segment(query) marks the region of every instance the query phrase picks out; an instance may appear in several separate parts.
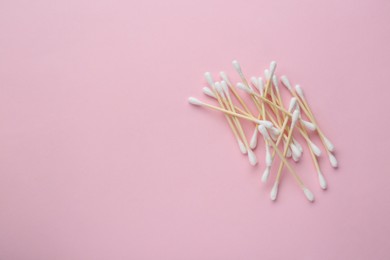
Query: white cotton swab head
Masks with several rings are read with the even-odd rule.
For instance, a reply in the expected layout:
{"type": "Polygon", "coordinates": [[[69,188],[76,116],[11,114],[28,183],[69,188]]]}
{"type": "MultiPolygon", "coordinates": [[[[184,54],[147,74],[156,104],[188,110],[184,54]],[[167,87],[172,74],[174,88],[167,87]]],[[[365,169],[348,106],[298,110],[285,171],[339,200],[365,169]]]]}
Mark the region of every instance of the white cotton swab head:
{"type": "Polygon", "coordinates": [[[326,188],[327,190],[327,184],[326,180],[323,175],[321,171],[318,171],[318,177],[319,183],[321,188],[325,190],[326,188]]]}
{"type": "Polygon", "coordinates": [[[265,127],[270,129],[271,128],[273,127],[273,123],[269,121],[265,120],[255,120],[259,123],[258,124],[265,126],[265,127]]]}
{"type": "Polygon", "coordinates": [[[229,88],[228,85],[225,83],[227,82],[223,80],[222,79],[221,84],[223,91],[228,98],[229,100],[230,98],[229,88]]]}
{"type": "Polygon", "coordinates": [[[311,202],[315,201],[314,200],[314,195],[308,188],[304,188],[303,191],[307,199],[311,202]]]}
{"type": "Polygon", "coordinates": [[[206,72],[204,73],[204,77],[211,88],[212,87],[214,86],[214,81],[210,72],[206,72]]]}
{"type": "Polygon", "coordinates": [[[297,103],[296,108],[298,111],[301,111],[301,109],[299,105],[297,103]]]}
{"type": "Polygon", "coordinates": [[[338,162],[335,156],[330,152],[328,154],[331,165],[333,168],[337,168],[338,166],[338,162]]]}
{"type": "Polygon", "coordinates": [[[308,140],[310,141],[308,142],[313,152],[317,157],[321,156],[321,152],[322,153],[319,147],[315,145],[312,141],[308,140]]]}
{"type": "Polygon", "coordinates": [[[249,161],[252,166],[255,166],[257,163],[257,159],[255,155],[251,149],[248,149],[247,152],[249,161]]]}
{"type": "Polygon", "coordinates": [[[226,73],[223,71],[220,72],[220,78],[221,76],[222,80],[226,82],[228,86],[232,86],[231,82],[228,77],[226,73]]]}
{"type": "Polygon", "coordinates": [[[272,165],[272,156],[270,151],[269,146],[270,145],[266,144],[266,156],[265,158],[266,166],[271,167],[272,165]]]}
{"type": "Polygon", "coordinates": [[[300,98],[303,100],[305,99],[304,96],[304,94],[302,88],[301,89],[300,85],[296,85],[295,88],[296,91],[300,98]]]}
{"type": "Polygon", "coordinates": [[[289,107],[288,111],[291,112],[293,111],[297,104],[297,99],[294,97],[290,99],[289,107]]]}
{"type": "Polygon", "coordinates": [[[252,94],[254,93],[253,89],[250,88],[244,85],[243,83],[239,82],[238,84],[237,82],[237,86],[236,84],[237,88],[238,88],[248,93],[248,94],[252,94]]]}
{"type": "Polygon", "coordinates": [[[270,197],[272,201],[275,201],[277,197],[278,191],[278,182],[275,182],[270,193],[270,197]]]}
{"type": "Polygon", "coordinates": [[[240,74],[242,74],[242,70],[240,65],[238,61],[237,60],[233,60],[232,63],[233,66],[236,71],[240,74]]]}
{"type": "Polygon", "coordinates": [[[297,154],[292,153],[292,157],[294,162],[298,162],[300,159],[301,158],[296,155],[297,154]]]}
{"type": "Polygon", "coordinates": [[[264,82],[262,78],[260,76],[257,81],[258,83],[258,89],[260,94],[263,95],[264,89],[264,82]]]}
{"type": "Polygon", "coordinates": [[[216,90],[220,96],[224,99],[225,99],[225,95],[221,85],[219,82],[215,82],[214,85],[216,90]]]}
{"type": "Polygon", "coordinates": [[[240,150],[242,154],[247,154],[247,150],[244,144],[241,140],[238,139],[238,143],[240,150]]]}
{"type": "Polygon", "coordinates": [[[288,79],[284,74],[282,77],[281,75],[281,81],[284,86],[290,91],[292,91],[292,86],[288,79]]]}
{"type": "Polygon", "coordinates": [[[270,168],[267,166],[264,171],[262,176],[261,181],[264,183],[266,183],[269,177],[270,173],[270,168]]]}
{"type": "Polygon", "coordinates": [[[303,152],[303,148],[301,144],[294,138],[293,137],[293,142],[297,147],[300,151],[302,154],[303,152]]]}
{"type": "Polygon", "coordinates": [[[293,113],[292,118],[291,128],[293,128],[298,120],[300,115],[300,112],[297,110],[296,109],[293,113]]]}
{"type": "Polygon", "coordinates": [[[316,129],[316,125],[308,121],[301,119],[302,124],[306,127],[305,128],[311,131],[315,131],[316,129]]]}
{"type": "Polygon", "coordinates": [[[249,145],[251,149],[255,149],[257,145],[258,133],[257,129],[255,129],[250,141],[250,145],[249,145]]]}
{"type": "Polygon", "coordinates": [[[258,128],[259,132],[261,133],[265,140],[270,140],[270,137],[264,125],[259,125],[258,128]]]}
{"type": "Polygon", "coordinates": [[[267,69],[264,70],[264,75],[267,81],[270,79],[270,71],[267,69]]]}
{"type": "Polygon", "coordinates": [[[193,105],[199,106],[204,105],[202,104],[204,103],[199,100],[193,97],[189,97],[188,100],[189,103],[193,105]]]}
{"type": "Polygon", "coordinates": [[[295,144],[291,143],[290,146],[292,153],[292,155],[296,157],[298,159],[300,158],[302,154],[298,148],[297,148],[295,144]]]}
{"type": "Polygon", "coordinates": [[[328,140],[325,136],[323,136],[323,140],[325,144],[325,145],[329,151],[333,152],[335,148],[334,149],[334,145],[330,142],[329,138],[328,140]]]}
{"type": "Polygon", "coordinates": [[[252,85],[253,83],[253,87],[254,85],[258,90],[258,81],[256,77],[251,77],[251,80],[250,78],[252,85]]]}
{"type": "Polygon", "coordinates": [[[214,93],[211,89],[207,87],[203,87],[202,91],[203,91],[204,94],[210,97],[215,98],[216,98],[215,94],[214,93]]]}
{"type": "Polygon", "coordinates": [[[281,133],[279,129],[275,127],[271,127],[270,129],[272,134],[276,136],[280,135],[280,133],[281,133]]]}
{"type": "Polygon", "coordinates": [[[273,75],[272,82],[273,80],[273,86],[274,86],[276,91],[279,92],[279,87],[277,77],[276,75],[273,75]]]}
{"type": "Polygon", "coordinates": [[[270,77],[273,77],[274,73],[276,69],[277,64],[276,61],[271,61],[270,66],[270,70],[269,68],[270,73],[270,77]]]}
{"type": "Polygon", "coordinates": [[[276,142],[278,138],[278,136],[274,134],[275,133],[271,130],[269,133],[272,140],[274,140],[276,142]]]}
{"type": "Polygon", "coordinates": [[[230,97],[229,89],[227,84],[223,79],[221,82],[221,86],[225,94],[229,99],[230,97]]]}

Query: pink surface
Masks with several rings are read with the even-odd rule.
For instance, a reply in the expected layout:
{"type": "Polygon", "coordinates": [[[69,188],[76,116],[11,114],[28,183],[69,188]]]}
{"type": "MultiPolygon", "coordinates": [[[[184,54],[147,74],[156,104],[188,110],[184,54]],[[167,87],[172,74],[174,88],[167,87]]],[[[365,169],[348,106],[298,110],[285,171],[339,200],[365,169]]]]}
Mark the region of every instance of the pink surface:
{"type": "MultiPolygon", "coordinates": [[[[390,198],[389,194],[390,164],[387,153],[389,145],[388,86],[390,50],[390,1],[232,1],[110,1],[106,0],[36,1],[3,1],[0,6],[0,260],[27,259],[47,260],[92,259],[334,259],[390,259],[390,198]],[[289,175],[284,179],[277,203],[269,201],[270,185],[260,184],[261,167],[252,168],[240,153],[221,115],[189,106],[186,98],[193,95],[202,98],[203,72],[209,70],[215,75],[222,69],[232,74],[231,61],[234,57],[240,61],[247,75],[259,74],[272,60],[278,61],[277,75],[287,74],[292,82],[301,84],[324,130],[336,145],[340,168],[334,172],[325,159],[320,162],[330,187],[326,192],[320,190],[308,156],[297,168],[304,180],[317,196],[315,204],[308,203],[289,175]]],[[[259,160],[263,161],[262,153],[258,150],[259,160]]]]}

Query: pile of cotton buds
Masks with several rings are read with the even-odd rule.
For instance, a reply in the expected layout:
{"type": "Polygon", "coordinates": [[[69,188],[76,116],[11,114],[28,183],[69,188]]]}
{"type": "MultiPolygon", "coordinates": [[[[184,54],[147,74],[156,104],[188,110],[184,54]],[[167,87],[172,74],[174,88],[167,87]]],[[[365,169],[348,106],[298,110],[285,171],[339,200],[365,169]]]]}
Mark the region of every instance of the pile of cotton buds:
{"type": "Polygon", "coordinates": [[[275,155],[281,159],[270,195],[272,200],[276,200],[280,181],[284,166],[294,178],[308,200],[314,202],[314,195],[305,185],[290,163],[289,158],[298,163],[303,153],[303,147],[293,135],[300,134],[306,143],[316,170],[320,187],[326,190],[327,184],[319,165],[318,158],[321,154],[321,150],[311,139],[311,134],[318,134],[320,139],[327,154],[332,167],[337,168],[338,163],[334,155],[334,146],[324,134],[319,127],[311,109],[304,95],[302,88],[297,84],[294,89],[285,75],[279,79],[291,96],[288,108],[285,108],[282,101],[278,78],[275,74],[276,62],[271,62],[269,69],[264,70],[265,84],[261,77],[251,77],[249,82],[243,73],[240,65],[235,59],[232,63],[234,68],[240,76],[242,82],[233,85],[225,72],[220,72],[221,82],[215,82],[208,71],[204,75],[209,87],[203,87],[203,93],[217,101],[218,105],[210,105],[191,96],[188,100],[190,104],[215,110],[223,113],[243,155],[247,154],[251,165],[257,165],[257,159],[253,150],[257,147],[259,132],[263,138],[265,145],[265,168],[261,180],[265,183],[269,178],[275,155]],[[253,114],[237,90],[242,90],[249,95],[257,111],[253,114]],[[254,129],[250,139],[246,137],[240,119],[253,123],[254,129]]]}

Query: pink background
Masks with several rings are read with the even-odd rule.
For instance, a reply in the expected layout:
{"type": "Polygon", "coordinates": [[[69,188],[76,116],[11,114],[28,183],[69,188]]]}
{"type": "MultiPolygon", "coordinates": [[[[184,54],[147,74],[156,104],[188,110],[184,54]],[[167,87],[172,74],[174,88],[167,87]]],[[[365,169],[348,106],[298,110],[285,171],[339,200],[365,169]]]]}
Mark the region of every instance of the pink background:
{"type": "MultiPolygon", "coordinates": [[[[0,260],[137,259],[363,259],[390,260],[390,177],[388,104],[390,95],[388,79],[390,67],[390,1],[361,1],[228,1],[216,0],[182,1],[178,0],[152,1],[99,0],[37,1],[1,0],[0,9],[0,260]],[[320,162],[330,187],[326,192],[320,191],[310,159],[306,157],[296,168],[316,196],[316,203],[308,203],[289,175],[283,179],[278,201],[273,204],[269,199],[270,184],[262,185],[260,181],[262,166],[252,168],[240,153],[222,115],[189,106],[186,98],[193,95],[206,100],[200,89],[204,86],[203,73],[210,70],[215,76],[222,69],[233,75],[231,59],[239,59],[248,76],[260,74],[272,59],[278,61],[277,75],[287,74],[292,82],[301,84],[324,130],[336,146],[340,169],[333,171],[325,159],[320,162]]],[[[259,148],[256,152],[263,166],[263,155],[259,148]]]]}

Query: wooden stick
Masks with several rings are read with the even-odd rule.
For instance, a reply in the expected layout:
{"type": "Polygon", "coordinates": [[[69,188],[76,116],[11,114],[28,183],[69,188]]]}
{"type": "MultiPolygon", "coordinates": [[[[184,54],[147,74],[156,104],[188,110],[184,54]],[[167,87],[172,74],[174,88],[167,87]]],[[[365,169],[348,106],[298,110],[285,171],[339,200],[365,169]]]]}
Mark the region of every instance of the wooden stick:
{"type": "Polygon", "coordinates": [[[259,98],[266,103],[282,112],[286,115],[290,117],[292,116],[292,114],[286,110],[284,108],[277,105],[271,101],[260,95],[255,92],[253,92],[253,96],[254,95],[259,98]]]}
{"type": "Polygon", "coordinates": [[[208,104],[200,101],[196,99],[195,100],[190,98],[189,102],[194,105],[206,107],[214,110],[222,112],[229,115],[239,117],[255,123],[258,124],[260,124],[259,120],[253,117],[249,117],[241,114],[235,113],[225,109],[208,104]]]}
{"type": "MultiPolygon", "coordinates": [[[[240,135],[247,150],[251,149],[250,148],[247,140],[242,127],[237,117],[232,117],[238,130],[240,135]]],[[[236,112],[234,108],[234,106],[229,95],[228,94],[228,99],[222,97],[223,102],[224,102],[227,109],[231,109],[234,112],[236,112]]],[[[216,95],[218,95],[217,93],[216,95]]]]}
{"type": "MultiPolygon", "coordinates": [[[[243,152],[242,148],[240,143],[242,143],[245,147],[245,141],[242,141],[241,138],[243,138],[242,135],[240,139],[240,137],[237,131],[232,122],[232,118],[225,114],[225,116],[232,131],[236,139],[239,144],[241,152],[243,152]]],[[[212,90],[217,100],[220,105],[220,107],[224,108],[222,101],[217,92],[214,89],[212,90]]],[[[247,147],[246,148],[247,150],[247,147]]]]}
{"type": "MultiPolygon", "coordinates": [[[[286,142],[286,146],[284,148],[283,156],[286,157],[287,152],[291,142],[292,138],[292,136],[294,128],[296,121],[295,123],[294,119],[293,119],[288,135],[287,141],[286,142]]],[[[279,183],[279,182],[281,175],[284,164],[285,163],[281,162],[278,170],[276,178],[275,183],[279,183]]],[[[299,117],[299,112],[295,111],[294,113],[297,113],[299,117]]],[[[297,122],[298,121],[298,117],[296,117],[297,122]]]]}

